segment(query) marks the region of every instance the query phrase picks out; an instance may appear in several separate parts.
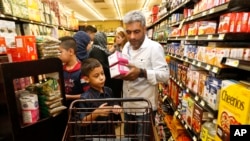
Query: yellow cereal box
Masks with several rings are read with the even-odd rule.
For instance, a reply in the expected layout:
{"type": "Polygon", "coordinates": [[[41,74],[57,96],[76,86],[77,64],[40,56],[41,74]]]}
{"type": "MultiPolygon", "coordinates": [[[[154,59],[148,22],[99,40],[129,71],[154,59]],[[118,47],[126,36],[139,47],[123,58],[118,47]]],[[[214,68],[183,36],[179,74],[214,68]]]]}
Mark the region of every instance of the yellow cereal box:
{"type": "Polygon", "coordinates": [[[233,82],[229,80],[224,80],[222,83],[222,87],[220,95],[220,100],[217,123],[217,128],[216,130],[217,134],[215,138],[215,141],[229,141],[230,139],[230,125],[250,124],[250,91],[249,86],[244,85],[236,82],[233,82]]]}

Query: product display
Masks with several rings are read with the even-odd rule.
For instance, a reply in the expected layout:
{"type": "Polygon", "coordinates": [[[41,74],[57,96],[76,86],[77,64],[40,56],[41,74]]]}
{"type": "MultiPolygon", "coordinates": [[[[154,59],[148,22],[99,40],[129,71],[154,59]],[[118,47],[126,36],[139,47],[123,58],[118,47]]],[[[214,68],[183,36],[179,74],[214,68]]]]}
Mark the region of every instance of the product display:
{"type": "MultiPolygon", "coordinates": [[[[250,47],[249,36],[250,36],[249,29],[249,11],[245,8],[250,6],[250,2],[246,1],[228,0],[202,0],[194,2],[190,0],[180,1],[166,0],[167,6],[166,13],[158,20],[147,28],[153,34],[152,38],[162,44],[165,49],[166,57],[168,59],[170,71],[170,79],[167,87],[159,87],[162,89],[166,89],[169,91],[162,95],[161,99],[169,103],[174,111],[173,117],[179,120],[182,125],[189,134],[189,138],[193,140],[206,140],[225,141],[229,140],[230,134],[230,125],[250,125],[249,121],[243,120],[249,116],[243,112],[249,112],[247,107],[249,98],[243,96],[249,96],[250,64],[249,51],[250,47]],[[244,107],[240,112],[237,110],[244,107]],[[211,114],[212,118],[207,115],[211,114]],[[237,116],[241,116],[240,120],[237,116]],[[235,7],[239,8],[237,11],[235,7]]],[[[171,137],[177,140],[174,130],[171,137]]]]}

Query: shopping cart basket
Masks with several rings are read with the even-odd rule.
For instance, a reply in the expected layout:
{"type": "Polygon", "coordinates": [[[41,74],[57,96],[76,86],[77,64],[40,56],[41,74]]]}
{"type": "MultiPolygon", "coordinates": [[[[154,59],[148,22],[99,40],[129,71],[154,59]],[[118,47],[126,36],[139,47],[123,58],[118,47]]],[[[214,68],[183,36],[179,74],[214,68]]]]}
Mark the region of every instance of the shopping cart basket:
{"type": "Polygon", "coordinates": [[[146,99],[142,98],[109,98],[107,99],[82,99],[76,100],[72,102],[69,108],[69,117],[67,125],[64,134],[62,141],[87,141],[89,140],[92,141],[157,141],[154,132],[153,133],[154,128],[153,115],[151,102],[146,99]],[[98,103],[99,105],[103,103],[107,103],[111,105],[114,103],[118,103],[122,105],[129,104],[129,108],[125,108],[121,106],[123,111],[119,114],[123,117],[125,113],[131,115],[131,114],[136,116],[139,115],[143,117],[141,121],[137,121],[132,119],[126,120],[123,118],[121,118],[112,112],[112,106],[109,106],[110,110],[109,109],[110,113],[108,117],[102,117],[99,119],[88,121],[82,121],[82,115],[87,115],[91,113],[96,108],[79,108],[79,105],[86,104],[90,105],[94,103],[98,103]],[[142,124],[142,134],[131,133],[125,135],[122,128],[116,128],[116,132],[114,134],[114,130],[116,126],[123,127],[124,124],[126,124],[126,130],[134,130],[135,126],[134,125],[138,124],[142,124]],[[140,108],[134,108],[132,105],[136,103],[139,103],[145,105],[147,105],[140,108]]]}

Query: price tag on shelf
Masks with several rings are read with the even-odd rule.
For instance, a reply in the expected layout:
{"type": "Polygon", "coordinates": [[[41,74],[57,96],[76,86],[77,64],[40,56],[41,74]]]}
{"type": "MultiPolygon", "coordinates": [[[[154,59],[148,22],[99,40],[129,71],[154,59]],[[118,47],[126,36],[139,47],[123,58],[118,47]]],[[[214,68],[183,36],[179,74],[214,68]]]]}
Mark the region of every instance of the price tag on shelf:
{"type": "Polygon", "coordinates": [[[178,118],[181,119],[181,115],[179,113],[178,118]]]}
{"type": "Polygon", "coordinates": [[[210,40],[213,38],[213,35],[208,35],[207,39],[210,40]]]}
{"type": "Polygon", "coordinates": [[[181,122],[184,126],[185,123],[184,120],[181,120],[181,122]]]}
{"type": "Polygon", "coordinates": [[[204,69],[209,70],[211,69],[211,65],[207,64],[206,68],[204,69]]]}
{"type": "Polygon", "coordinates": [[[225,64],[233,67],[238,67],[239,63],[239,60],[227,58],[225,64]]]}
{"type": "Polygon", "coordinates": [[[202,12],[202,16],[206,16],[207,15],[207,11],[203,11],[205,12],[202,12]]]}
{"type": "Polygon", "coordinates": [[[178,39],[177,35],[175,39],[177,40],[178,39]]]}
{"type": "Polygon", "coordinates": [[[192,62],[192,65],[195,65],[196,63],[196,61],[194,59],[192,62]]]}
{"type": "Polygon", "coordinates": [[[182,83],[180,83],[180,87],[182,87],[182,83]]]}
{"type": "Polygon", "coordinates": [[[199,99],[198,95],[197,97],[196,95],[194,99],[196,100],[194,101],[196,101],[200,100],[199,99]]]}
{"type": "Polygon", "coordinates": [[[187,87],[186,92],[189,93],[189,89],[187,87]]]}
{"type": "Polygon", "coordinates": [[[179,113],[178,111],[175,111],[174,115],[177,117],[179,113]]]}
{"type": "Polygon", "coordinates": [[[184,125],[185,129],[189,129],[188,128],[187,124],[184,125]]]}
{"type": "Polygon", "coordinates": [[[219,69],[219,68],[214,66],[212,70],[212,72],[217,73],[219,69]]]}
{"type": "Polygon", "coordinates": [[[187,37],[184,39],[188,40],[189,36],[185,36],[187,37]]]}
{"type": "Polygon", "coordinates": [[[223,40],[225,36],[225,34],[219,34],[219,35],[218,39],[221,40],[223,40]]]}
{"type": "Polygon", "coordinates": [[[193,20],[193,16],[192,17],[191,15],[190,20],[193,20]]]}
{"type": "Polygon", "coordinates": [[[189,61],[187,57],[185,60],[185,62],[188,62],[189,61]]]}
{"type": "Polygon", "coordinates": [[[209,14],[210,14],[214,13],[215,9],[213,8],[209,10],[209,14]]]}
{"type": "Polygon", "coordinates": [[[200,105],[204,107],[205,105],[205,103],[202,99],[200,102],[200,105]]]}
{"type": "Polygon", "coordinates": [[[169,96],[165,95],[162,100],[163,103],[168,97],[169,96]]]}
{"type": "Polygon", "coordinates": [[[197,141],[197,137],[193,136],[192,140],[193,138],[193,141],[197,141]]]}
{"type": "Polygon", "coordinates": [[[198,40],[199,36],[195,36],[195,40],[198,40]]]}
{"type": "Polygon", "coordinates": [[[201,62],[198,62],[197,65],[199,67],[201,67],[201,62]]]}

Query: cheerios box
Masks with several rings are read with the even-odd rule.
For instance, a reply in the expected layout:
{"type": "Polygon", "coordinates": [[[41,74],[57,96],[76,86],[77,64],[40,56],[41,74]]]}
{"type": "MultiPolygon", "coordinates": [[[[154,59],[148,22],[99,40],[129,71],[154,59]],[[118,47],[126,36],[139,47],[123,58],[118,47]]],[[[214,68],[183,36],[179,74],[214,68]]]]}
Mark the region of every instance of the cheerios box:
{"type": "Polygon", "coordinates": [[[215,141],[229,141],[230,139],[230,125],[235,125],[250,124],[250,90],[249,85],[247,85],[240,83],[236,81],[228,80],[223,80],[222,83],[222,87],[220,95],[220,101],[218,113],[217,125],[215,141]]]}

